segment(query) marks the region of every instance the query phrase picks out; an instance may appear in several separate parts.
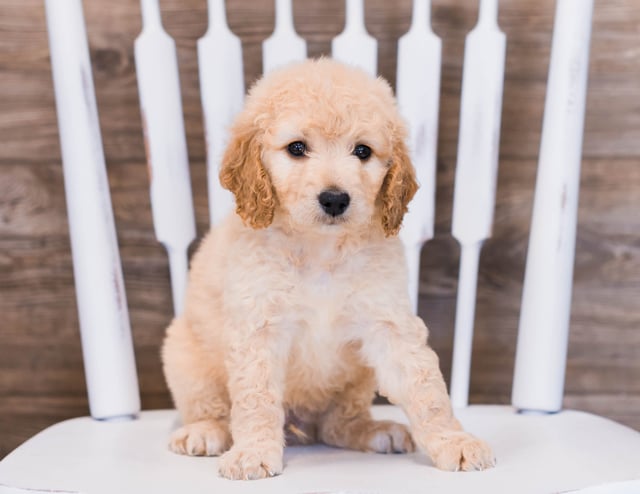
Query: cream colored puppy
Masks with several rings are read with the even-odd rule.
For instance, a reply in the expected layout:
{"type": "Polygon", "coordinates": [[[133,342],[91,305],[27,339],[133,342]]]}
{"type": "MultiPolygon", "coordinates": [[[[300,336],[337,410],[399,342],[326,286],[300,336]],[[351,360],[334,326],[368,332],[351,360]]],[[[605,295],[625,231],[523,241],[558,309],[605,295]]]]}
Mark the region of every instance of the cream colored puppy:
{"type": "Polygon", "coordinates": [[[412,314],[407,288],[407,276],[401,244],[396,235],[417,185],[405,144],[406,133],[388,83],[327,59],[306,62],[271,73],[255,85],[233,127],[220,174],[222,184],[235,194],[237,210],[205,238],[193,259],[185,310],[169,327],[163,350],[164,371],[184,425],[171,436],[170,449],[190,455],[219,455],[219,474],[230,479],[257,479],[282,473],[284,442],[322,442],[335,446],[382,453],[412,451],[415,445],[428,453],[437,467],[446,470],[474,470],[492,467],[495,458],[487,445],[462,430],[453,413],[435,353],[427,345],[427,329],[422,320],[412,314]],[[404,425],[371,419],[370,404],[376,390],[404,409],[410,421],[410,432],[404,425]]]}

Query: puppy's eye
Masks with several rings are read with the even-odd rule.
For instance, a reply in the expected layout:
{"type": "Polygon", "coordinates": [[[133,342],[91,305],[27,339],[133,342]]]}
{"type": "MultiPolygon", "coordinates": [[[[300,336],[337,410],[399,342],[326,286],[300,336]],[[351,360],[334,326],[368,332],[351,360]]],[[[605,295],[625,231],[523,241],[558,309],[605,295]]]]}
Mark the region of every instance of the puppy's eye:
{"type": "Polygon", "coordinates": [[[306,144],[301,141],[294,141],[287,146],[287,151],[288,149],[289,154],[295,157],[301,157],[305,155],[306,151],[306,144]]]}
{"type": "Polygon", "coordinates": [[[354,155],[360,159],[361,161],[365,161],[370,157],[372,152],[371,148],[363,144],[359,144],[354,147],[353,155],[354,155]]]}

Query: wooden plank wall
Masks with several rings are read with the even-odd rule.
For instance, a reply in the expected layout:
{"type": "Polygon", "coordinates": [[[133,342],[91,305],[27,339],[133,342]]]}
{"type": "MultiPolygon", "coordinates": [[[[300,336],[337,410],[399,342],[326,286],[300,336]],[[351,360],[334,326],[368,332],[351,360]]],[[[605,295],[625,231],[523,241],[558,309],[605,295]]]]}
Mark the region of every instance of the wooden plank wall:
{"type": "MultiPolygon", "coordinates": [[[[42,0],[0,0],[0,457],[41,428],[61,419],[88,413],[80,349],[58,138],[42,0]]],[[[575,283],[565,405],[601,413],[640,430],[640,173],[640,3],[636,0],[596,0],[579,216],[575,283]]],[[[471,390],[472,403],[508,403],[527,240],[533,194],[554,8],[554,0],[501,0],[500,23],[508,38],[507,65],[494,238],[486,243],[481,260],[471,390]]],[[[139,3],[133,0],[84,0],[102,130],[137,355],[144,408],[170,407],[170,400],[161,373],[158,348],[172,311],[166,257],[153,235],[133,57],[133,41],[140,29],[139,3]]],[[[434,0],[434,29],[444,40],[438,171],[436,238],[423,249],[419,311],[430,327],[445,376],[449,376],[459,248],[450,235],[452,184],[455,165],[463,39],[476,20],[477,1],[434,0]]],[[[204,144],[196,62],[196,41],[206,30],[205,0],[161,0],[165,25],[177,42],[199,235],[207,229],[204,144]]],[[[252,82],[261,72],[261,42],[273,31],[273,0],[227,0],[230,27],[243,39],[246,78],[252,82]]],[[[396,41],[409,27],[411,1],[367,0],[366,18],[369,31],[379,40],[380,73],[394,83],[396,41]]],[[[344,14],[343,0],[295,0],[294,11],[298,31],[309,41],[309,55],[328,54],[331,38],[342,30],[344,14]]]]}

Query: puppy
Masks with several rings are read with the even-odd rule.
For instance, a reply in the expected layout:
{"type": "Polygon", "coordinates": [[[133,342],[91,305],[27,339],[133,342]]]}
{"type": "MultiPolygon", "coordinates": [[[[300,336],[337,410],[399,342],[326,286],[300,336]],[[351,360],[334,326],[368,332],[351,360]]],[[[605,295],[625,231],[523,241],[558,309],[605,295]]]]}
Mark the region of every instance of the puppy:
{"type": "Polygon", "coordinates": [[[284,442],[323,442],[331,446],[383,453],[413,451],[414,445],[428,453],[437,467],[446,470],[476,470],[491,467],[495,458],[487,445],[464,431],[453,415],[436,354],[427,346],[427,327],[411,311],[402,246],[396,235],[417,185],[405,142],[406,132],[388,83],[327,59],[299,63],[269,74],[255,85],[233,127],[220,170],[221,184],[235,195],[236,211],[206,236],[193,259],[184,313],[170,323],[162,353],[166,378],[184,425],[170,439],[171,450],[186,455],[219,455],[219,474],[230,479],[258,479],[282,473],[284,442]],[[411,427],[371,419],[370,406],[376,390],[404,409],[411,427]]]}

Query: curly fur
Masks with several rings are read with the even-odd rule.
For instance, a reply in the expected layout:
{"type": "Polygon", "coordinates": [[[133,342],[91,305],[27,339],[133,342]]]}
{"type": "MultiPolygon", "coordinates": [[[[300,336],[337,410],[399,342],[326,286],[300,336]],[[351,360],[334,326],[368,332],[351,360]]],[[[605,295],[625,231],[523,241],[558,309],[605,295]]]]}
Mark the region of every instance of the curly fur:
{"type": "Polygon", "coordinates": [[[165,375],[184,425],[171,436],[170,447],[175,452],[192,455],[222,455],[218,461],[219,474],[232,479],[258,479],[282,472],[284,442],[323,442],[334,446],[382,453],[412,451],[415,446],[429,453],[438,468],[472,470],[491,466],[494,459],[487,445],[462,431],[453,415],[436,356],[427,344],[427,329],[421,319],[412,314],[402,247],[396,235],[417,185],[404,140],[406,132],[387,82],[369,78],[364,72],[324,59],[302,63],[269,74],[253,88],[232,130],[220,173],[221,183],[235,194],[237,210],[207,235],[193,258],[184,313],[169,326],[162,353],[165,375]],[[369,408],[376,389],[405,410],[412,427],[372,419],[369,408]],[[349,194],[350,204],[339,218],[326,214],[319,203],[319,193],[334,188],[349,194]],[[287,153],[288,142],[305,141],[307,154],[296,158],[287,153]],[[372,155],[364,161],[353,155],[358,144],[370,146],[372,155]]]}
{"type": "Polygon", "coordinates": [[[404,131],[402,137],[396,137],[394,144],[394,153],[389,170],[386,175],[379,194],[379,200],[381,204],[381,221],[387,236],[397,234],[401,226],[404,215],[408,209],[408,205],[418,189],[414,168],[411,163],[408,151],[404,142],[404,131]]]}
{"type": "Polygon", "coordinates": [[[271,224],[277,202],[277,198],[268,174],[262,163],[260,139],[252,122],[246,119],[239,119],[232,130],[232,139],[223,156],[220,178],[221,184],[235,195],[236,201],[236,212],[246,223],[255,228],[265,228],[271,224]]]}

